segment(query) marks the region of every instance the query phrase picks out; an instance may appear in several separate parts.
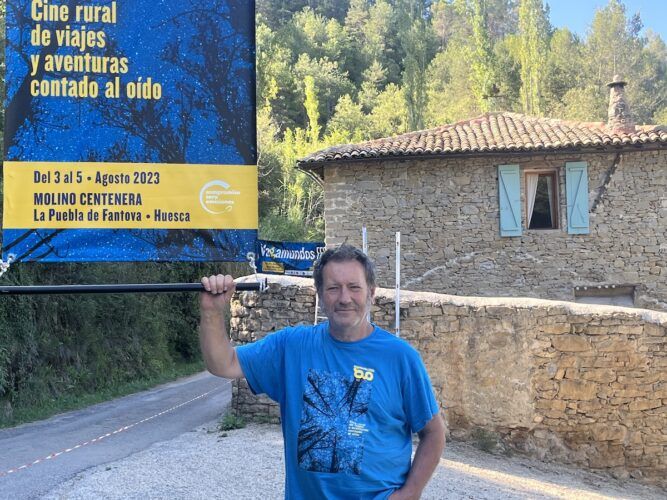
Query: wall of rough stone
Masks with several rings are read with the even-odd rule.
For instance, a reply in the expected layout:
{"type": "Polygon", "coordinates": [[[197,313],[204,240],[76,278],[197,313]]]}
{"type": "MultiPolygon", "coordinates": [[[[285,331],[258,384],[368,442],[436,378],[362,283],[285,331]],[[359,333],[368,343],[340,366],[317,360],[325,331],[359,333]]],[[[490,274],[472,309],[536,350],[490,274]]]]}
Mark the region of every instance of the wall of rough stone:
{"type": "MultiPolygon", "coordinates": [[[[269,289],[262,293],[241,293],[236,295],[231,303],[230,338],[238,345],[256,341],[279,329],[300,324],[313,324],[315,316],[315,293],[312,279],[303,278],[260,275],[262,279],[269,279],[269,289]]],[[[278,405],[265,396],[253,396],[246,379],[233,381],[232,392],[232,409],[238,414],[246,416],[258,421],[279,422],[280,416],[278,405]]],[[[245,278],[250,281],[256,278],[245,278]]]]}
{"type": "Polygon", "coordinates": [[[622,153],[615,167],[616,153],[569,155],[495,156],[463,158],[345,163],[328,165],[324,170],[326,242],[331,245],[347,242],[361,246],[361,226],[367,226],[370,255],[378,262],[380,285],[390,287],[394,284],[394,264],[395,232],[400,231],[402,240],[402,282],[407,289],[462,295],[487,296],[521,296],[574,301],[574,287],[635,286],[635,306],[667,311],[667,150],[622,153]],[[559,230],[526,230],[525,185],[524,168],[555,167],[559,169],[559,230]],[[519,164],[521,169],[523,235],[519,237],[500,237],[497,168],[501,164],[519,164]],[[567,233],[565,163],[570,161],[588,161],[590,235],[571,235],[567,233]]]}
{"type": "MultiPolygon", "coordinates": [[[[667,313],[646,310],[531,299],[457,297],[432,293],[403,291],[401,303],[401,335],[422,354],[451,436],[466,440],[477,435],[543,458],[609,471],[620,477],[631,476],[667,486],[667,313]]],[[[231,335],[237,343],[251,342],[288,324],[312,323],[314,316],[314,290],[310,279],[272,278],[269,290],[263,294],[243,293],[232,304],[231,335]]],[[[233,405],[238,412],[265,420],[278,420],[278,408],[268,400],[252,396],[244,380],[236,385],[233,405]]],[[[394,314],[393,291],[380,289],[372,313],[375,323],[393,330],[394,314]]]]}

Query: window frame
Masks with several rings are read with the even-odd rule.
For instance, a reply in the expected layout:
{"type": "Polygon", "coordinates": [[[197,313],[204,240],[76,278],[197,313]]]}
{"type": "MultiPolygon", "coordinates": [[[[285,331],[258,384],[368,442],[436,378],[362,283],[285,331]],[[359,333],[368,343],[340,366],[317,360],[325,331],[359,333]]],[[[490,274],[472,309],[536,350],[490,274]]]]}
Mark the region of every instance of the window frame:
{"type": "Polygon", "coordinates": [[[550,231],[563,229],[560,218],[560,167],[524,167],[523,172],[523,186],[522,186],[524,197],[525,227],[527,231],[550,231]],[[553,213],[551,215],[552,223],[552,227],[546,228],[530,228],[528,223],[529,217],[529,205],[527,179],[527,174],[549,175],[552,179],[552,195],[554,200],[553,207],[553,213]]]}

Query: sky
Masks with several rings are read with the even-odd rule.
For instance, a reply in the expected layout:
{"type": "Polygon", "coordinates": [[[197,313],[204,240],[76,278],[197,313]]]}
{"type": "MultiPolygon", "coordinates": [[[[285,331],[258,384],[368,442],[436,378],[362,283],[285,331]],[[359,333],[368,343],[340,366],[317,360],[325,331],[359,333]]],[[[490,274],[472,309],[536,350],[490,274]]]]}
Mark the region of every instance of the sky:
{"type": "MultiPolygon", "coordinates": [[[[550,21],[556,27],[567,27],[572,31],[584,38],[592,21],[596,10],[602,8],[608,4],[608,0],[546,0],[550,7],[550,21]]],[[[644,27],[644,32],[649,28],[660,35],[662,39],[667,41],[667,0],[621,0],[626,7],[627,18],[639,11],[644,27]]]]}

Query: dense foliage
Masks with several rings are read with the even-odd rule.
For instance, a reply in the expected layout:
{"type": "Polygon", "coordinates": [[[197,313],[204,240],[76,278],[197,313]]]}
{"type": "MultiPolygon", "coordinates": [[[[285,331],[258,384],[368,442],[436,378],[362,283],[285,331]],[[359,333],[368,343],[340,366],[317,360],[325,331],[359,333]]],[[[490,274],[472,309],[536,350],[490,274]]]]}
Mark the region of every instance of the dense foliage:
{"type": "Polygon", "coordinates": [[[354,142],[455,122],[489,111],[507,111],[585,121],[606,121],[609,83],[617,72],[628,82],[627,96],[637,123],[664,123],[667,119],[667,50],[663,39],[648,30],[644,33],[640,17],[627,12],[621,0],[612,0],[595,14],[585,37],[579,37],[565,28],[557,29],[550,25],[548,7],[540,0],[257,0],[258,108],[262,231],[272,237],[308,238],[322,237],[322,196],[319,184],[295,170],[295,160],[313,151],[335,144],[354,142]]]}
{"type": "MultiPolygon", "coordinates": [[[[195,294],[171,293],[166,294],[64,295],[36,296],[2,296],[0,302],[0,427],[13,421],[15,410],[48,405],[59,398],[117,388],[127,382],[155,377],[201,359],[197,331],[197,298],[195,294]]],[[[232,264],[113,264],[20,264],[12,268],[2,280],[3,284],[130,283],[173,282],[196,282],[203,273],[218,272],[222,269],[237,275],[248,274],[248,265],[232,264]]]]}

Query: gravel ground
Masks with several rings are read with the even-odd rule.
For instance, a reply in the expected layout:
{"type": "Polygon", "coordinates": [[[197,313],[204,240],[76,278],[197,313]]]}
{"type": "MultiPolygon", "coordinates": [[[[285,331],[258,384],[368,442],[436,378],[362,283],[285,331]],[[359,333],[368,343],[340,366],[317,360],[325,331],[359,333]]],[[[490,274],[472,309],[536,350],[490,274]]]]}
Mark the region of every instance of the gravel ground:
{"type": "MultiPolygon", "coordinates": [[[[51,491],[43,498],[52,499],[235,499],[280,499],[283,495],[284,467],[280,427],[272,425],[253,425],[221,435],[216,429],[216,421],[206,426],[168,441],[160,443],[124,459],[85,471],[51,491]]],[[[629,481],[619,481],[608,476],[595,474],[559,465],[542,463],[525,457],[507,457],[488,454],[462,443],[448,443],[444,456],[422,497],[429,500],[448,498],[487,499],[567,498],[586,499],[617,498],[667,499],[666,491],[629,481]]]]}

